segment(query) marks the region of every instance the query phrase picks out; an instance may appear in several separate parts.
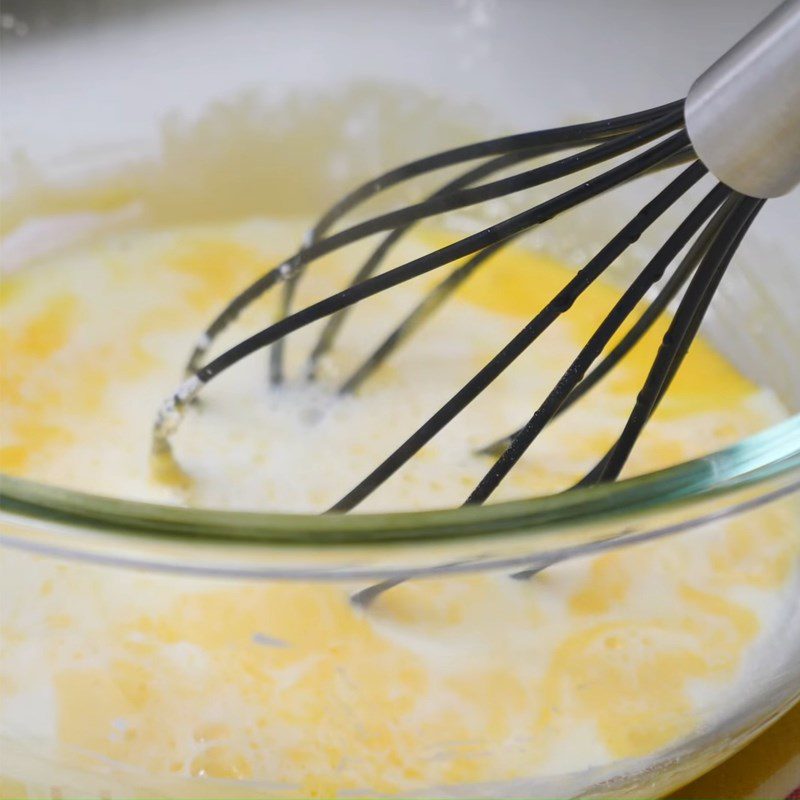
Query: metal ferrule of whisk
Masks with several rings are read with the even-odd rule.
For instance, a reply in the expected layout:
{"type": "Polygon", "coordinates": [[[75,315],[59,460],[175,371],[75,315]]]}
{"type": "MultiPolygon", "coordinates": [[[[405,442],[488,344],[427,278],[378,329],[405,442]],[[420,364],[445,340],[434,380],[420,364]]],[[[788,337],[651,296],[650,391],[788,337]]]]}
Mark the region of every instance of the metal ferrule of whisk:
{"type": "Polygon", "coordinates": [[[685,113],[687,132],[698,157],[720,181],[744,195],[761,198],[772,198],[786,194],[800,182],[800,0],[789,0],[783,3],[718,60],[694,82],[686,98],[685,113]]]}

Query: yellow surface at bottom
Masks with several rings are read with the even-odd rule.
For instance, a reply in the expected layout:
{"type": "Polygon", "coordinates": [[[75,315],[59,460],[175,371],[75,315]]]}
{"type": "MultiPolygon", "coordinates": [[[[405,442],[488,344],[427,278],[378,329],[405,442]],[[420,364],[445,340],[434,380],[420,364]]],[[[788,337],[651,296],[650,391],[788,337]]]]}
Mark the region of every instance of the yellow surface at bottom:
{"type": "Polygon", "coordinates": [[[781,800],[800,787],[800,703],[740,752],[708,773],[670,796],[670,800],[781,800]]]}

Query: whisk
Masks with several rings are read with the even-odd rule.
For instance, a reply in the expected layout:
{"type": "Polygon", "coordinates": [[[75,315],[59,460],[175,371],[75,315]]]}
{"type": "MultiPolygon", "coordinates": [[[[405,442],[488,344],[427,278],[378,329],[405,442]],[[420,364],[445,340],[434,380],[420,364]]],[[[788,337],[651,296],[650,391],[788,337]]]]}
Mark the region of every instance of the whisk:
{"type": "Polygon", "coordinates": [[[455,261],[465,259],[436,286],[340,386],[342,394],[359,390],[378,367],[433,315],[456,289],[501,249],[527,231],[588,200],[646,174],[676,168],[682,169],[478,372],[376,468],[328,510],[350,512],[395,473],[514,362],[606,269],[669,209],[709,173],[717,181],[682,220],[628,286],[530,419],[518,430],[481,449],[494,462],[464,502],[478,505],[487,499],[551,420],[586,394],[620,362],[675,299],[680,300],[619,438],[577,485],[586,486],[616,479],[643,429],[673,380],[736,250],[767,198],[788,193],[800,180],[800,0],[783,3],[694,83],[685,100],[610,119],[502,137],[437,153],[390,170],[355,189],[322,216],[294,255],[262,276],[232,299],[202,334],[188,360],[185,380],[159,410],[154,428],[153,457],[174,463],[169,439],[201,389],[233,365],[258,350],[270,346],[270,377],[276,385],[284,379],[283,338],[305,326],[326,319],[305,365],[305,378],[314,380],[320,360],[332,349],[349,308],[358,302],[455,261]],[[506,219],[402,265],[378,272],[393,247],[417,221],[540,186],[574,174],[577,185],[506,219]],[[342,291],[292,313],[297,284],[312,261],[381,231],[386,235],[342,291]],[[391,187],[463,163],[471,166],[421,201],[337,230],[333,229],[360,205],[391,187]],[[279,320],[210,360],[206,358],[216,338],[254,301],[279,284],[283,288],[279,320]],[[610,350],[611,340],[677,259],[675,266],[648,307],[610,350]],[[586,178],[582,172],[614,160],[607,170],[586,178]],[[565,155],[542,165],[525,162],[566,151],[565,155]],[[517,167],[512,176],[494,177],[517,167]]]}

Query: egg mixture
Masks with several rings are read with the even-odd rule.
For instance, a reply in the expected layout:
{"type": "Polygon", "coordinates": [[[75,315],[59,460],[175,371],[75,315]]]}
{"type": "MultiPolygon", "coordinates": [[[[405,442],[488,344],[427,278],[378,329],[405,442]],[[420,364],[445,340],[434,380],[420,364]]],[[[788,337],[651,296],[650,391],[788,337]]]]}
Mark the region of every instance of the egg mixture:
{"type": "MultiPolygon", "coordinates": [[[[388,794],[540,779],[649,758],[709,725],[745,696],[752,676],[771,655],[777,629],[788,618],[800,554],[796,515],[785,503],[715,523],[680,537],[559,564],[524,582],[501,574],[476,574],[402,583],[362,610],[348,599],[357,585],[296,582],[226,582],[72,565],[10,552],[3,557],[3,645],[0,657],[0,732],[31,743],[34,756],[8,748],[0,764],[7,794],[22,793],[47,771],[52,783],[88,793],[99,781],[136,795],[242,797],[256,791],[327,797],[361,791],[388,794]]],[[[196,507],[317,512],[329,507],[380,462],[492,356],[569,279],[570,271],[548,255],[510,247],[494,258],[354,396],[337,397],[333,390],[442,276],[428,275],[354,308],[313,384],[302,379],[302,364],[319,326],[289,338],[285,384],[271,387],[266,353],[256,353],[209,385],[174,438],[174,453],[186,481],[164,481],[150,469],[150,430],[159,403],[174,389],[196,336],[230,296],[293,251],[304,225],[253,218],[244,222],[122,234],[72,250],[4,279],[2,286],[2,399],[0,468],[7,473],[97,494],[196,507]]],[[[461,504],[491,463],[475,450],[524,423],[620,294],[612,285],[597,284],[471,406],[361,506],[358,511],[440,508],[461,504]]],[[[632,454],[625,475],[668,466],[730,444],[784,416],[774,396],[750,383],[702,339],[695,342],[672,387],[632,454]]],[[[495,501],[560,491],[587,472],[620,432],[664,329],[663,323],[590,395],[549,426],[491,499],[495,501]]],[[[342,288],[364,253],[355,247],[313,266],[299,287],[300,306],[342,288]]],[[[219,345],[231,344],[274,318],[275,297],[254,304],[219,345]]],[[[399,246],[393,259],[411,259],[446,239],[441,232],[422,231],[399,246]]]]}

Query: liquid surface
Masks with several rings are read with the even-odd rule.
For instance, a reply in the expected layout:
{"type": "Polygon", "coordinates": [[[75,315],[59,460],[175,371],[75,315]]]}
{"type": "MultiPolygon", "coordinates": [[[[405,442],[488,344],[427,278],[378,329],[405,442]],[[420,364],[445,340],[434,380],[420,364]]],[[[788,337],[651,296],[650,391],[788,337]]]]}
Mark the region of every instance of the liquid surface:
{"type": "MultiPolygon", "coordinates": [[[[391,794],[462,785],[543,779],[653,756],[719,718],[746,697],[754,674],[774,656],[775,631],[789,619],[799,553],[794,510],[782,505],[726,521],[665,541],[557,565],[524,582],[500,575],[469,575],[401,584],[363,611],[349,601],[354,584],[226,583],[66,565],[15,553],[4,558],[2,579],[13,602],[3,604],[4,645],[0,662],[0,730],[36,744],[37,757],[64,765],[62,778],[85,792],[94,787],[80,771],[144,791],[193,797],[208,779],[251,780],[310,797],[360,791],[391,794]]],[[[318,511],[336,501],[447,399],[569,279],[569,271],[547,256],[516,249],[494,260],[354,397],[331,399],[333,389],[437,279],[426,278],[356,309],[315,386],[295,379],[314,332],[291,339],[287,385],[269,389],[265,354],[255,355],[210,386],[175,438],[175,453],[189,485],[165,484],[149,470],[149,433],[156,407],[175,385],[196,335],[230,295],[292,251],[303,227],[256,219],[242,224],[123,236],[45,264],[3,282],[1,468],[15,475],[107,495],[210,507],[318,511]]],[[[525,421],[618,296],[617,290],[600,284],[410,464],[363,504],[364,510],[442,507],[461,503],[490,464],[474,450],[525,421]]],[[[699,340],[632,456],[628,474],[676,463],[731,443],[782,416],[778,404],[699,340]]],[[[560,491],[586,472],[618,435],[664,326],[596,391],[549,428],[492,499],[560,491]]],[[[337,290],[360,262],[349,252],[320,266],[302,286],[300,305],[337,290]]],[[[4,769],[23,789],[42,766],[15,750],[4,769]]],[[[228,343],[265,324],[275,308],[265,301],[246,314],[228,343]]],[[[440,234],[422,234],[397,250],[398,261],[428,250],[440,234]]],[[[249,786],[209,783],[213,796],[246,796],[249,786]]]]}
{"type": "MultiPolygon", "coordinates": [[[[255,354],[216,380],[203,392],[201,408],[190,412],[174,443],[177,461],[191,480],[188,489],[160,482],[149,470],[150,430],[158,406],[180,380],[182,367],[198,335],[231,295],[285,257],[302,235],[302,227],[257,220],[243,225],[121,238],[4,282],[2,345],[4,360],[1,470],[98,494],[223,508],[322,511],[365,476],[491,358],[565,284],[571,273],[548,256],[515,249],[492,261],[470,279],[460,292],[353,396],[337,397],[334,391],[441,276],[428,276],[367,301],[353,310],[315,385],[301,381],[303,359],[320,328],[300,332],[289,340],[287,379],[282,389],[270,389],[266,353],[255,354]]],[[[492,463],[475,450],[525,423],[619,296],[615,289],[597,283],[472,405],[360,508],[364,510],[403,510],[458,505],[492,463]]],[[[737,441],[782,414],[775,400],[742,377],[705,343],[698,340],[635,451],[626,475],[672,465],[737,441]]],[[[591,468],[619,434],[666,326],[662,324],[587,398],[547,429],[492,499],[518,498],[566,488],[591,468]]],[[[362,253],[350,251],[315,266],[300,289],[300,307],[343,287],[362,253]]],[[[265,325],[274,315],[276,293],[252,307],[222,340],[228,346],[265,325]]],[[[430,235],[409,242],[392,255],[399,262],[426,252],[443,237],[430,235]]]]}

